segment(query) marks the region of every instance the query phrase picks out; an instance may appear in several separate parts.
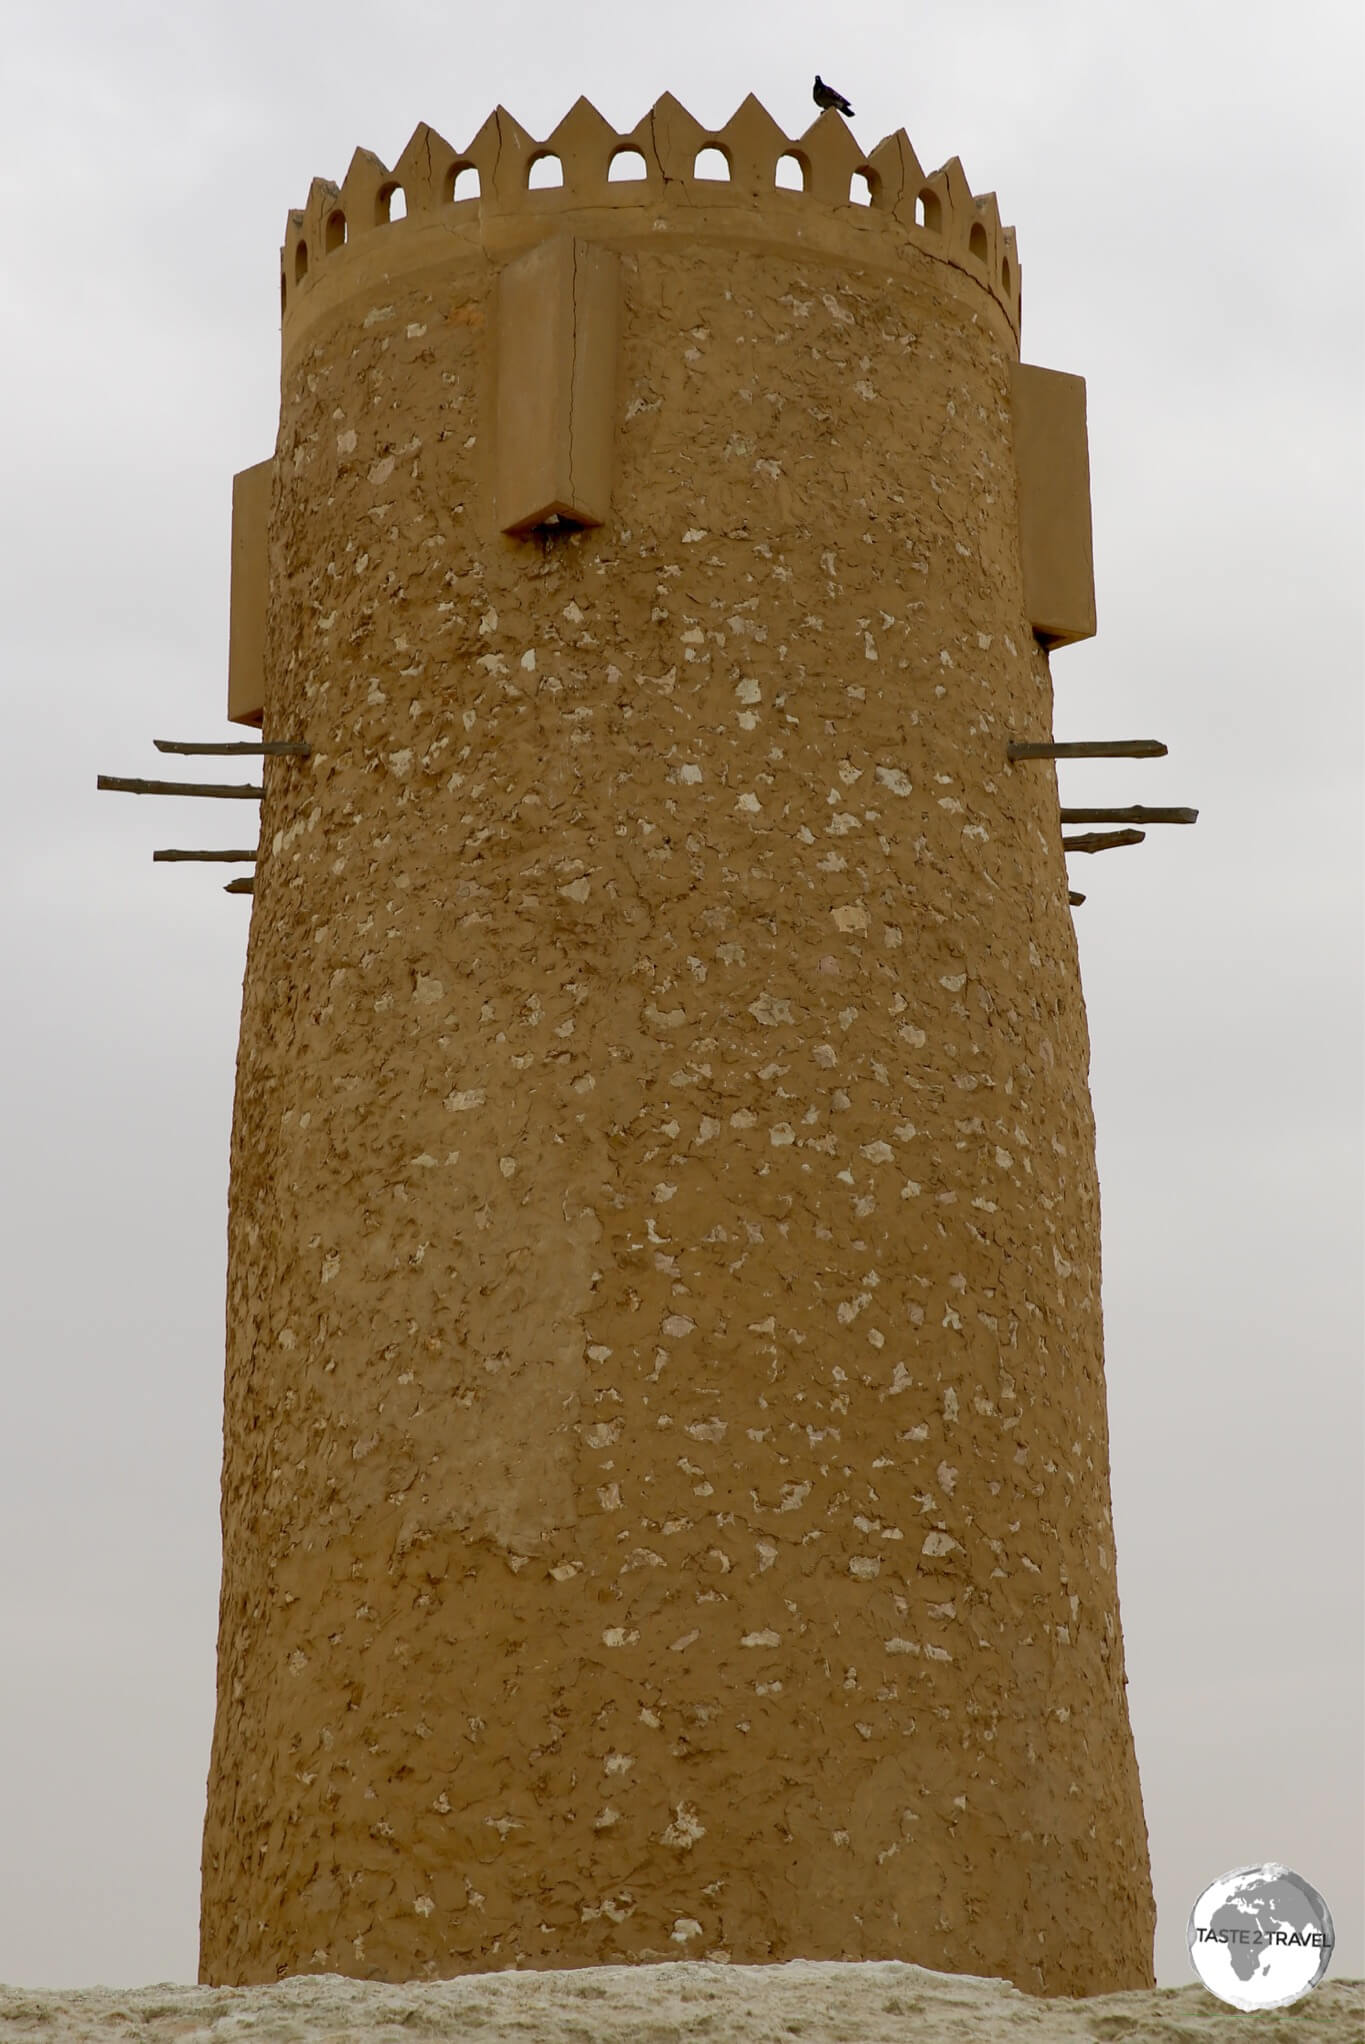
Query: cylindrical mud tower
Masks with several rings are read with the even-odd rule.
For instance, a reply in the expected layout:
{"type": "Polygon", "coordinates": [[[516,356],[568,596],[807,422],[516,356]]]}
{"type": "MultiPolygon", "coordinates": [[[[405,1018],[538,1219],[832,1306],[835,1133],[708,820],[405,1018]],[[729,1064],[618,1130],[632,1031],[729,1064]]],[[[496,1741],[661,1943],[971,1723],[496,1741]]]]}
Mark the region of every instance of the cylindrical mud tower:
{"type": "Polygon", "coordinates": [[[201,1977],[234,1984],[317,1970],[399,1981],[482,1969],[668,1959],[899,1958],[1060,1994],[1148,1984],[1153,1900],[1124,1684],[1110,1509],[1088,1045],[1051,764],[1009,764],[1008,742],[1051,735],[1048,644],[1091,631],[1081,385],[1018,365],[1014,239],[954,165],[926,177],[902,135],[866,157],[833,113],[791,143],[752,100],[715,136],[666,99],[627,137],[582,103],[543,145],[498,113],[462,156],[423,127],[392,171],[366,154],[289,222],[281,427],[274,461],[238,479],[232,713],[312,752],[268,759],[233,1128],[219,1695],[205,1838],[201,1977]],[[560,187],[528,189],[542,156],[560,159],[560,187]],[[784,153],[806,189],[777,188],[784,153]]]}

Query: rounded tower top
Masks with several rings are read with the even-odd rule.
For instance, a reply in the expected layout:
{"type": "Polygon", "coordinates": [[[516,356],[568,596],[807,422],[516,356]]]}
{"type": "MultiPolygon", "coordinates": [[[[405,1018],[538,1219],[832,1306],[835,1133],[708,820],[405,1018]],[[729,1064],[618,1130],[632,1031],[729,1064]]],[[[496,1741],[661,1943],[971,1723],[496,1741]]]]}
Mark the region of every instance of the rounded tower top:
{"type": "Polygon", "coordinates": [[[825,110],[802,136],[790,139],[752,94],[720,130],[706,129],[667,93],[630,132],[619,133],[582,97],[547,138],[537,141],[505,110],[497,108],[462,151],[422,122],[391,169],[370,151],[357,149],[342,185],[315,178],[305,207],[290,212],[281,259],[283,351],[290,358],[319,317],[380,282],[451,263],[461,255],[510,258],[552,233],[571,232],[623,242],[673,234],[745,245],[791,246],[844,261],[895,269],[910,249],[953,266],[978,284],[1002,316],[1017,355],[1020,323],[1020,274],[1014,228],[1002,226],[994,194],[973,196],[958,158],[927,174],[903,129],[865,153],[839,114],[825,110]],[[778,182],[782,166],[801,188],[778,182]]]}

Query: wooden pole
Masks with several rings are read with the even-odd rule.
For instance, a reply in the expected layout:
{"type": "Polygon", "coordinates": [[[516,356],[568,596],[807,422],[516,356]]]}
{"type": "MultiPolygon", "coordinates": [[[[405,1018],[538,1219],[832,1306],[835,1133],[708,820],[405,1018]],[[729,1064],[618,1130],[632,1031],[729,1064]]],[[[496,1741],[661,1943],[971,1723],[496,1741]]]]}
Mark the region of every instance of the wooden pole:
{"type": "Polygon", "coordinates": [[[1197,819],[1199,811],[1193,808],[1165,808],[1136,805],[1122,808],[1079,808],[1063,807],[1060,813],[1063,824],[1085,823],[1134,824],[1177,824],[1192,825],[1197,819]]]}
{"type": "Polygon", "coordinates": [[[204,850],[162,849],[152,852],[153,862],[177,862],[186,861],[240,863],[256,863],[258,852],[247,850],[214,849],[204,850]]]}
{"type": "Polygon", "coordinates": [[[252,799],[260,799],[263,793],[263,786],[252,784],[227,785],[167,782],[99,775],[97,781],[97,789],[145,794],[252,799]]]}
{"type": "Polygon", "coordinates": [[[1063,837],[1062,842],[1064,852],[1074,851],[1092,853],[1108,849],[1139,844],[1144,841],[1145,833],[1139,830],[1124,830],[1104,833],[1097,832],[1074,837],[1063,837]]]}
{"type": "Polygon", "coordinates": [[[1074,891],[1069,891],[1068,896],[1068,903],[1073,906],[1082,904],[1086,899],[1085,894],[1074,891]]]}
{"type": "Polygon", "coordinates": [[[1164,743],[1151,739],[1069,742],[1011,742],[1006,749],[1010,760],[1128,757],[1139,758],[1165,756],[1169,750],[1164,743]]]}
{"type": "Polygon", "coordinates": [[[154,739],[154,746],[163,753],[203,755],[310,756],[311,748],[305,741],[282,741],[206,743],[169,741],[154,739]]]}
{"type": "Polygon", "coordinates": [[[223,891],[228,894],[254,894],[254,878],[236,878],[226,884],[223,891]]]}

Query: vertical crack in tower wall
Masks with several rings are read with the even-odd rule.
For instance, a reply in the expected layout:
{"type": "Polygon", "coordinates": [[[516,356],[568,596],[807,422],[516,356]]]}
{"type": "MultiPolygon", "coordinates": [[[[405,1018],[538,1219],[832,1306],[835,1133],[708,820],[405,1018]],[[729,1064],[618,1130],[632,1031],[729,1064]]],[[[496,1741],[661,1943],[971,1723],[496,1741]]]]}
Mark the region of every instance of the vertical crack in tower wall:
{"type": "Polygon", "coordinates": [[[579,291],[579,273],[580,243],[575,239],[571,243],[572,287],[572,313],[570,323],[569,405],[568,414],[568,470],[570,503],[579,501],[578,478],[574,458],[576,431],[579,411],[578,396],[578,349],[582,310],[579,291]]]}

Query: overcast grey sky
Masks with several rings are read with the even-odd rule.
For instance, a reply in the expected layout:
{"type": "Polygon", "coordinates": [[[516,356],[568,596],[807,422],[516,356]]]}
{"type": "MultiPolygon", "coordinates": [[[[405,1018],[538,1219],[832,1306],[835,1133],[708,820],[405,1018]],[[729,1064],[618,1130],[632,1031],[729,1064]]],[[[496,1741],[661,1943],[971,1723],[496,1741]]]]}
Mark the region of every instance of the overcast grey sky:
{"type": "Polygon", "coordinates": [[[1337,1915],[1337,1972],[1363,1973],[1361,1873],[1361,181],[1362,25],[1354,3],[1251,0],[956,0],[944,7],[690,0],[681,8],[515,0],[479,12],[424,0],[232,0],[10,0],[2,61],[5,487],[0,494],[0,657],[11,755],[0,816],[4,980],[0,1064],[0,1980],[47,1986],[195,1978],[200,1829],[213,1707],[226,1168],[247,902],[223,896],[221,871],[150,865],[153,844],[236,841],[221,804],[163,806],[95,792],[95,772],[156,772],[152,736],[223,738],[230,474],[271,453],[278,395],[278,244],[314,173],[340,178],[357,143],[393,162],[419,118],[462,145],[499,100],[543,136],[581,91],[624,127],[665,88],[716,125],[752,89],[793,135],[808,123],[816,68],[852,98],[865,144],[903,124],[927,167],[955,154],[1020,232],[1025,358],[1088,378],[1100,637],[1054,656],[1059,736],[1160,736],[1169,759],[1064,768],[1065,798],[1198,804],[1197,828],[1152,832],[1141,849],[1073,862],[1098,1114],[1115,1508],[1131,1699],[1157,1883],[1161,1982],[1190,1980],[1183,1925],[1197,1892],[1230,1867],[1277,1857],[1318,1886],[1337,1915]]]}

